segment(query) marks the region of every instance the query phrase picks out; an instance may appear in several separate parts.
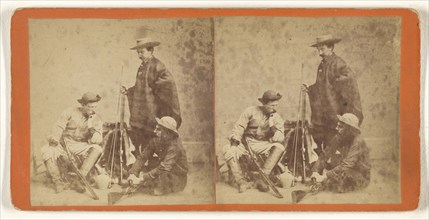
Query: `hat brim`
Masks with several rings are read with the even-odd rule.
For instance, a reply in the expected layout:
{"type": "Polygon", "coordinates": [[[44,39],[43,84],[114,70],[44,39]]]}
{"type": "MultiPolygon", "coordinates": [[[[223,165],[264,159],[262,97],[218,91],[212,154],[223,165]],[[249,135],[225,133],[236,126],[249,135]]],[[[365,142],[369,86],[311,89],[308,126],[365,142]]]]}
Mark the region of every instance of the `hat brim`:
{"type": "Polygon", "coordinates": [[[345,124],[346,124],[358,130],[359,131],[361,131],[360,128],[350,124],[345,121],[341,115],[337,115],[338,120],[344,123],[345,124]]]}
{"type": "Polygon", "coordinates": [[[90,100],[78,99],[77,101],[82,104],[92,103],[95,102],[99,102],[101,100],[101,96],[97,95],[96,99],[94,100],[90,100]]]}
{"type": "Polygon", "coordinates": [[[281,96],[280,98],[274,99],[268,99],[258,98],[259,101],[263,104],[270,101],[277,101],[281,99],[281,96]]]}
{"type": "Polygon", "coordinates": [[[177,129],[173,129],[169,128],[163,124],[161,120],[160,119],[156,117],[155,119],[156,119],[157,124],[161,126],[174,132],[177,134],[178,134],[178,133],[177,129]]]}
{"type": "Polygon", "coordinates": [[[341,41],[342,40],[338,38],[334,38],[334,39],[325,40],[311,45],[311,47],[315,47],[328,44],[335,44],[341,41]]]}
{"type": "Polygon", "coordinates": [[[155,41],[153,42],[149,42],[139,45],[135,46],[129,49],[131,50],[135,50],[140,48],[155,47],[160,45],[160,42],[155,41]]]}

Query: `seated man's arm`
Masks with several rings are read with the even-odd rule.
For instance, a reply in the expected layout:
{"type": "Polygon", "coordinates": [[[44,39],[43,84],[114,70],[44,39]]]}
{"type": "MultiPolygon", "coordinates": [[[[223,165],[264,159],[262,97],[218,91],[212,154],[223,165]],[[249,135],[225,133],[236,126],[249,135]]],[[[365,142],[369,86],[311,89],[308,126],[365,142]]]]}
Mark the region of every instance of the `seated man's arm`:
{"type": "Polygon", "coordinates": [[[326,173],[327,177],[331,177],[332,176],[340,173],[349,169],[353,169],[357,164],[359,160],[359,157],[361,153],[361,148],[359,144],[353,144],[350,148],[350,149],[345,159],[337,166],[331,170],[326,173]]]}
{"type": "Polygon", "coordinates": [[[48,138],[48,143],[49,141],[50,145],[54,145],[54,146],[58,144],[62,136],[63,132],[66,128],[68,122],[71,117],[71,113],[72,109],[68,109],[64,111],[57,120],[52,129],[51,135],[48,138]]]}
{"type": "Polygon", "coordinates": [[[92,120],[92,126],[88,128],[92,136],[91,137],[89,142],[92,144],[101,144],[103,140],[102,135],[102,128],[103,124],[102,120],[98,115],[94,115],[90,120],[92,120]]]}
{"type": "Polygon", "coordinates": [[[160,163],[157,167],[151,170],[147,173],[143,174],[143,179],[145,180],[149,178],[151,178],[153,179],[159,176],[160,173],[164,171],[169,172],[172,170],[174,165],[178,159],[179,153],[178,149],[175,147],[170,147],[167,151],[167,153],[165,157],[160,163]]]}
{"type": "Polygon", "coordinates": [[[274,114],[270,120],[272,120],[272,125],[270,128],[273,133],[273,137],[271,138],[272,142],[279,143],[283,143],[284,139],[284,121],[279,114],[274,114]]]}
{"type": "Polygon", "coordinates": [[[152,145],[152,142],[150,142],[146,148],[144,150],[142,154],[137,156],[136,161],[132,166],[130,170],[129,171],[130,174],[134,174],[135,176],[139,176],[144,164],[145,164],[149,157],[149,156],[153,155],[154,151],[154,149],[152,145]]]}
{"type": "Polygon", "coordinates": [[[249,121],[250,120],[252,115],[251,112],[251,108],[247,108],[240,116],[239,118],[234,125],[231,136],[230,137],[230,141],[241,141],[242,138],[245,130],[249,121]]]}

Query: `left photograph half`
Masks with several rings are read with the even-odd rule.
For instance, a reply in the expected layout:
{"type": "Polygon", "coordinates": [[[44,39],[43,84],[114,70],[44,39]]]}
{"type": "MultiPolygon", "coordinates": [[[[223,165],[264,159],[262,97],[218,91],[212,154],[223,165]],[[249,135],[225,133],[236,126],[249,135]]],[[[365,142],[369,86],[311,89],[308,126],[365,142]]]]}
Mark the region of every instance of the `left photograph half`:
{"type": "Polygon", "coordinates": [[[213,23],[212,19],[178,19],[30,19],[28,23],[29,33],[31,168],[30,200],[32,206],[65,206],[86,205],[90,206],[215,204],[214,167],[214,116],[213,23]]]}

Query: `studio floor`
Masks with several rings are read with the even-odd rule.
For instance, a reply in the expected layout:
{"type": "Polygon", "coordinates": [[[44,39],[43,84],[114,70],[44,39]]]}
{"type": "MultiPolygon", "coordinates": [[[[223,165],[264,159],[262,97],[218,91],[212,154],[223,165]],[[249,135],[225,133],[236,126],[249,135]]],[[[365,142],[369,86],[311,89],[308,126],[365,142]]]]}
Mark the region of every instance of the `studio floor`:
{"type": "MultiPolygon", "coordinates": [[[[381,159],[379,160],[373,160],[372,165],[371,182],[369,186],[363,190],[345,193],[320,192],[314,195],[307,194],[298,204],[389,204],[400,203],[400,186],[398,169],[398,165],[394,162],[390,160],[381,159]]],[[[217,182],[216,189],[216,200],[218,204],[292,204],[292,198],[291,193],[295,190],[299,190],[308,189],[303,184],[299,183],[294,188],[277,188],[283,196],[282,199],[276,198],[271,190],[265,193],[253,188],[243,193],[238,193],[239,190],[223,182],[217,182]]]]}
{"type": "MultiPolygon", "coordinates": [[[[160,196],[156,196],[140,193],[136,193],[129,197],[122,197],[114,206],[141,205],[163,205],[186,204],[213,204],[215,200],[214,191],[214,178],[212,164],[198,163],[191,163],[189,167],[188,183],[184,191],[172,194],[160,196]]],[[[60,193],[56,194],[53,188],[45,183],[45,177],[44,172],[37,175],[33,175],[31,183],[31,205],[36,206],[104,206],[108,205],[108,201],[107,196],[109,192],[121,192],[122,188],[118,185],[113,185],[111,189],[104,190],[94,189],[100,200],[93,200],[88,192],[81,194],[73,190],[66,190],[60,193]]]]}

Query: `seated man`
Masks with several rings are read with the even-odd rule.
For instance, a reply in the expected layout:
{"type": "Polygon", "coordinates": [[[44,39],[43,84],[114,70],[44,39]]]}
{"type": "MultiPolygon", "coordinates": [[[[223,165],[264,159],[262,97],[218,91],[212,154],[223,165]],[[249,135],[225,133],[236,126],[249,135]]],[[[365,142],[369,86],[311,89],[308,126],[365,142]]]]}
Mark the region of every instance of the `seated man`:
{"type": "Polygon", "coordinates": [[[154,130],[156,137],[152,139],[144,149],[141,155],[139,155],[129,172],[130,174],[128,181],[132,182],[133,185],[141,184],[142,182],[144,191],[154,195],[162,195],[182,191],[185,187],[187,183],[187,175],[188,169],[186,153],[182,146],[177,129],[177,123],[172,117],[166,116],[160,119],[156,118],[157,124],[155,130],[154,130]]]}
{"type": "MultiPolygon", "coordinates": [[[[60,156],[68,160],[65,148],[66,146],[73,155],[84,158],[79,170],[83,176],[87,175],[98,159],[102,151],[100,145],[102,141],[102,120],[95,112],[96,108],[101,97],[90,92],[86,92],[78,101],[82,106],[76,107],[65,110],[55,124],[51,134],[48,138],[49,145],[42,147],[42,157],[48,173],[52,180],[55,186],[56,194],[62,191],[67,187],[61,177],[60,170],[58,165],[60,156]]],[[[86,191],[79,179],[75,178],[71,185],[77,191],[82,193],[86,191]]]]}
{"type": "MultiPolygon", "coordinates": [[[[249,154],[243,144],[245,144],[256,154],[268,156],[262,167],[264,173],[269,175],[281,156],[284,150],[282,143],[284,140],[284,122],[280,115],[275,111],[281,98],[280,94],[268,89],[259,100],[262,104],[262,106],[253,106],[246,109],[240,116],[239,120],[236,122],[229,140],[230,140],[230,145],[228,145],[223,148],[225,160],[229,167],[233,175],[235,180],[238,184],[240,193],[251,187],[245,179],[241,168],[238,162],[241,156],[249,154]]],[[[270,190],[262,178],[257,178],[256,184],[258,189],[265,192],[270,190]]]]}
{"type": "Polygon", "coordinates": [[[360,134],[359,119],[354,115],[350,113],[346,113],[341,116],[337,116],[339,120],[336,128],[337,133],[331,141],[323,155],[317,162],[317,168],[319,173],[315,172],[313,175],[317,181],[322,182],[324,186],[323,188],[332,191],[342,193],[364,188],[368,186],[370,181],[370,170],[371,168],[369,154],[369,150],[360,134]]]}

